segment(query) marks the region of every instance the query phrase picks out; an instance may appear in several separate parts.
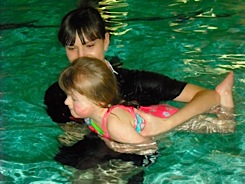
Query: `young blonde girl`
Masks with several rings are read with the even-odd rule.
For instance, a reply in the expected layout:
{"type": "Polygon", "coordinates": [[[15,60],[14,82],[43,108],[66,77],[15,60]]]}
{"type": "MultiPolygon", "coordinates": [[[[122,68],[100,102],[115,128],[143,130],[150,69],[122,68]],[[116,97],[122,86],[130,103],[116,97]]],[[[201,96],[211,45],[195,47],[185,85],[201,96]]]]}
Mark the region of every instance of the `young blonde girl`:
{"type": "MultiPolygon", "coordinates": [[[[84,57],[77,59],[67,68],[61,73],[59,80],[59,84],[61,88],[67,95],[65,103],[69,108],[72,116],[78,119],[85,119],[85,121],[91,130],[99,134],[105,141],[112,140],[108,142],[112,145],[113,141],[126,144],[127,145],[144,145],[143,147],[148,144],[154,147],[151,152],[156,151],[156,145],[153,139],[159,132],[161,132],[162,127],[169,127],[168,123],[164,125],[158,121],[146,121],[137,114],[136,115],[134,107],[125,105],[125,104],[129,104],[122,100],[119,94],[119,87],[116,78],[113,72],[110,68],[107,63],[95,58],[84,57]],[[154,129],[156,133],[153,132],[154,129]]],[[[165,117],[169,117],[177,111],[177,109],[173,107],[163,104],[145,107],[140,107],[140,109],[148,113],[155,115],[154,117],[160,117],[161,121],[165,117]]],[[[198,120],[202,122],[203,120],[208,121],[223,121],[215,118],[200,116],[198,120]]],[[[148,151],[144,149],[144,151],[141,150],[137,153],[144,154],[149,154],[149,149],[148,151]]],[[[193,120],[189,120],[189,124],[194,122],[193,120]]],[[[232,117],[228,119],[232,121],[232,117]]],[[[227,122],[226,118],[223,122],[227,122]]],[[[123,152],[127,152],[125,148],[123,152]]],[[[187,126],[190,130],[190,125],[187,126]]],[[[215,125],[221,127],[223,126],[215,125]]]]}
{"type": "MultiPolygon", "coordinates": [[[[71,66],[64,70],[60,77],[59,82],[60,86],[65,92],[67,96],[65,103],[69,108],[73,117],[78,118],[85,118],[85,122],[88,124],[91,130],[95,131],[103,137],[109,139],[122,143],[140,143],[149,142],[151,139],[147,132],[148,127],[151,124],[148,124],[134,112],[134,108],[121,105],[117,105],[123,103],[119,95],[117,81],[115,76],[106,63],[100,60],[93,58],[84,57],[76,60],[71,66]]],[[[150,110],[146,107],[142,107],[146,112],[155,111],[161,107],[163,113],[161,117],[169,116],[173,113],[177,111],[177,109],[166,105],[159,105],[157,106],[152,106],[150,110]]]]}

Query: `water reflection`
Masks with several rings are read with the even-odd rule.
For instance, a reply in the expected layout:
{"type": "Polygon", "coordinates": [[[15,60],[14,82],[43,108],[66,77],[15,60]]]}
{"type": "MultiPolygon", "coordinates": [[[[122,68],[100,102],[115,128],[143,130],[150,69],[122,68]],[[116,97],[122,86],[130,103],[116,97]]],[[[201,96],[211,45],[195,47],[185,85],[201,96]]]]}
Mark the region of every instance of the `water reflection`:
{"type": "Polygon", "coordinates": [[[122,11],[122,9],[129,6],[128,3],[127,4],[125,0],[103,0],[99,2],[99,10],[106,23],[106,27],[109,32],[114,35],[122,35],[127,33],[130,29],[129,28],[125,28],[129,25],[126,23],[122,21],[127,18],[128,12],[126,11],[122,11]],[[118,10],[120,7],[120,11],[118,10]]]}

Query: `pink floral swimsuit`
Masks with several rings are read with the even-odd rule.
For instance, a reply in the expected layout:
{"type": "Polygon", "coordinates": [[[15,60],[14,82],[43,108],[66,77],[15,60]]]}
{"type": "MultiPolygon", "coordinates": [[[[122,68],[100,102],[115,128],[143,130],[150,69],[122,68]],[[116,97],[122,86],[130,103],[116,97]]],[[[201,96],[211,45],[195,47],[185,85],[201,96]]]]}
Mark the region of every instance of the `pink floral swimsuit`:
{"type": "MultiPolygon", "coordinates": [[[[134,112],[134,107],[130,107],[121,105],[116,105],[112,107],[108,109],[108,110],[105,114],[102,120],[102,129],[101,129],[94,124],[91,120],[92,119],[86,118],[85,121],[87,125],[88,125],[91,130],[104,137],[110,139],[110,137],[108,131],[106,127],[106,121],[109,115],[113,109],[117,108],[121,108],[129,112],[134,118],[134,127],[137,132],[141,132],[141,129],[142,131],[146,124],[146,123],[139,115],[134,112]]],[[[174,107],[170,106],[166,104],[158,104],[160,105],[145,106],[141,106],[139,109],[144,112],[151,114],[158,117],[165,118],[166,118],[172,115],[178,111],[178,109],[174,107]]]]}

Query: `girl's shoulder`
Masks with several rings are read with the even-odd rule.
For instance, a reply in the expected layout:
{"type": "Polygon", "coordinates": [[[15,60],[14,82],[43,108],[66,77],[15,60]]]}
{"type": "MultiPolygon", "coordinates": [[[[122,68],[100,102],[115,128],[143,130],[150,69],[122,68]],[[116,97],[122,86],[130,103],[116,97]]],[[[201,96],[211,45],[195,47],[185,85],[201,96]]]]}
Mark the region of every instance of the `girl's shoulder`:
{"type": "Polygon", "coordinates": [[[111,139],[118,142],[125,143],[131,143],[140,142],[144,140],[135,130],[134,126],[134,118],[131,114],[131,113],[126,110],[122,108],[116,108],[112,110],[107,120],[107,126],[108,134],[110,135],[110,139],[111,139]]]}
{"type": "Polygon", "coordinates": [[[120,105],[116,105],[118,106],[113,106],[110,110],[110,112],[107,119],[107,122],[110,123],[110,122],[114,124],[120,122],[124,124],[128,124],[130,122],[131,124],[131,120],[133,123],[134,117],[132,113],[133,113],[133,108],[129,107],[127,107],[120,105]]]}
{"type": "Polygon", "coordinates": [[[106,126],[107,124],[107,130],[109,131],[109,135],[111,131],[122,130],[130,129],[134,129],[134,115],[133,117],[130,111],[130,107],[128,110],[127,106],[125,109],[125,106],[118,105],[118,106],[112,108],[109,113],[106,122],[107,120],[106,126]]]}

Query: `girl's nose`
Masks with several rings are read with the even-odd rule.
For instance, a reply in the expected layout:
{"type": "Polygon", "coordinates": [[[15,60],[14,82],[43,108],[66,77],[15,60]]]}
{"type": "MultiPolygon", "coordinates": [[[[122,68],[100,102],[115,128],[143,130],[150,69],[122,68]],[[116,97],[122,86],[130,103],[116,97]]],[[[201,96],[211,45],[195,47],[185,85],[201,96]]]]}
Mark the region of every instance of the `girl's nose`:
{"type": "Polygon", "coordinates": [[[70,102],[70,98],[72,97],[68,96],[67,96],[66,100],[64,102],[65,105],[69,106],[70,102]]]}

